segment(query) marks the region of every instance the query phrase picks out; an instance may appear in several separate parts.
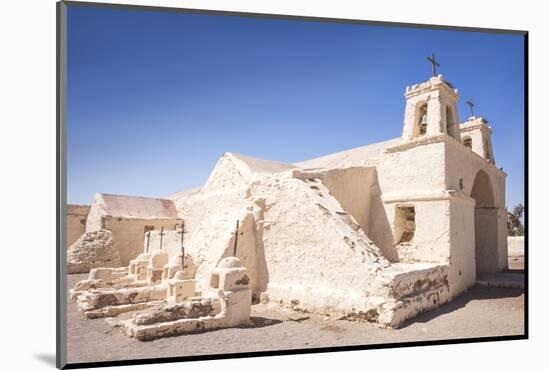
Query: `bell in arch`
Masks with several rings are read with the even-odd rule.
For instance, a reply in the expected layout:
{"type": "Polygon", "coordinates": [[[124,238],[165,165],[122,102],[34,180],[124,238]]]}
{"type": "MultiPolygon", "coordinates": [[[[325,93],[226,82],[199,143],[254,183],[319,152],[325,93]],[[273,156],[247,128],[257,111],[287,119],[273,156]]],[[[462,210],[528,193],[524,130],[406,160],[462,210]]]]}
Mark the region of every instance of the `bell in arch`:
{"type": "Polygon", "coordinates": [[[425,106],[421,108],[420,114],[419,131],[419,135],[425,135],[427,131],[427,107],[425,106]]]}

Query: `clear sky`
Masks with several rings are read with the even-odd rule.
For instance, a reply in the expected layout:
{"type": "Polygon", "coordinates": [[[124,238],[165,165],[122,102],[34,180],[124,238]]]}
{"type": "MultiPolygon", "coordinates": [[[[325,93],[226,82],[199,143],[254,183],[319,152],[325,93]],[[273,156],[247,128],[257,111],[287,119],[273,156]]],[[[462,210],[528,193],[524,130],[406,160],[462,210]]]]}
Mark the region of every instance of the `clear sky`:
{"type": "Polygon", "coordinates": [[[425,57],[434,52],[441,65],[439,72],[460,90],[459,113],[462,122],[470,115],[465,101],[471,96],[475,104],[475,114],[484,116],[493,128],[493,147],[497,165],[507,172],[507,206],[512,206],[524,200],[523,41],[522,36],[471,32],[449,31],[223,16],[213,16],[68,6],[68,203],[91,204],[95,192],[149,196],[165,196],[177,191],[202,185],[222,153],[230,151],[261,158],[291,163],[400,136],[403,122],[405,87],[431,77],[431,66],[425,57]]]}

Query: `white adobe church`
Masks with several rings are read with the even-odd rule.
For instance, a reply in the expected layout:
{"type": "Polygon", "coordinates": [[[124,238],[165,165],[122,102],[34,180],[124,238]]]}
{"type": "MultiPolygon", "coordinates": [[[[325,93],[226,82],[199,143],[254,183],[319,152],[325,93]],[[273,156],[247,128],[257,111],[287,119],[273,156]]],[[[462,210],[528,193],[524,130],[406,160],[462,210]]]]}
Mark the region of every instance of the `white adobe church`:
{"type": "Polygon", "coordinates": [[[85,265],[89,267],[125,265],[144,251],[166,250],[173,260],[185,250],[185,268],[193,272],[200,291],[208,289],[210,273],[221,260],[236,253],[249,272],[253,303],[275,304],[341,318],[363,319],[394,327],[418,313],[446,302],[475,284],[476,275],[507,269],[507,214],[505,208],[505,173],[495,166],[491,142],[491,129],[485,119],[473,116],[459,124],[457,105],[458,91],[439,74],[428,80],[406,88],[404,121],[401,137],[293,164],[280,163],[227,152],[221,157],[203,187],[174,194],[167,199],[157,199],[97,194],[86,221],[85,234],[67,249],[69,266],[85,265]],[[110,241],[118,258],[116,262],[91,256],[89,243],[98,230],[110,230],[110,241]],[[235,233],[236,221],[241,223],[235,233]]]}

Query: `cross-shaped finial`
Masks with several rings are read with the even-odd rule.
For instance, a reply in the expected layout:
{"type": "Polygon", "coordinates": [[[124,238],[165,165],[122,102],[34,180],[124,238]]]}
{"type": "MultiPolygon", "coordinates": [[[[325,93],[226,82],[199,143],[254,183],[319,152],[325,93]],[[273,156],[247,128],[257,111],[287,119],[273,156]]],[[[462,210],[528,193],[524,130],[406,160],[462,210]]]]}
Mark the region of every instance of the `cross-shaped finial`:
{"type": "Polygon", "coordinates": [[[432,53],[431,57],[427,57],[427,59],[432,65],[432,74],[434,78],[436,75],[436,67],[438,67],[440,66],[439,63],[436,62],[435,55],[436,54],[432,53]]]}
{"type": "Polygon", "coordinates": [[[164,230],[164,226],[162,226],[161,229],[159,236],[160,234],[160,241],[159,250],[163,249],[162,248],[163,240],[163,236],[166,234],[162,231],[164,230]]]}
{"type": "Polygon", "coordinates": [[[237,252],[238,238],[238,234],[243,235],[243,233],[241,231],[239,234],[239,220],[237,220],[236,225],[235,232],[234,230],[233,235],[235,235],[234,246],[233,252],[233,256],[236,256],[237,252]]]}
{"type": "Polygon", "coordinates": [[[181,251],[182,255],[181,260],[182,270],[184,270],[184,265],[185,251],[183,243],[184,241],[184,234],[186,233],[185,228],[185,224],[183,220],[182,221],[181,226],[181,230],[177,232],[180,234],[181,234],[181,251]]]}
{"type": "Polygon", "coordinates": [[[146,225],[144,228],[144,230],[146,233],[147,240],[146,247],[146,253],[148,253],[150,241],[150,233],[154,228],[154,227],[150,225],[146,225]]]}
{"type": "Polygon", "coordinates": [[[474,104],[475,103],[473,103],[471,98],[469,98],[466,102],[470,109],[471,115],[473,118],[474,114],[473,110],[474,104]]]}

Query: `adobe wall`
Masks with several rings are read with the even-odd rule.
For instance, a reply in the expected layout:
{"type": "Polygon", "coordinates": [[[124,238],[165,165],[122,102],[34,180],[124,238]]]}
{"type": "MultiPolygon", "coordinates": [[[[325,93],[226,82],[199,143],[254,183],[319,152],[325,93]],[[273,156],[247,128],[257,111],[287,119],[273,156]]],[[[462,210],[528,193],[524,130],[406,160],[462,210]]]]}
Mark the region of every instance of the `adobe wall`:
{"type": "Polygon", "coordinates": [[[139,255],[143,250],[145,230],[145,226],[151,226],[159,230],[163,225],[166,230],[175,230],[176,224],[181,224],[181,219],[177,216],[177,211],[171,200],[152,198],[105,194],[97,193],[86,222],[86,231],[90,232],[105,229],[110,230],[116,242],[116,246],[119,252],[122,266],[126,266],[131,260],[139,255]]]}
{"type": "MultiPolygon", "coordinates": [[[[378,166],[382,199],[385,203],[386,217],[391,226],[392,233],[396,238],[396,208],[406,206],[414,206],[416,214],[415,219],[416,228],[413,243],[396,246],[401,261],[454,262],[456,268],[450,269],[450,278],[459,283],[456,287],[456,291],[462,290],[472,282],[472,275],[471,250],[476,251],[476,245],[484,247],[477,249],[477,265],[481,271],[496,271],[507,267],[506,213],[504,206],[505,180],[506,174],[455,140],[445,135],[418,139],[411,143],[404,143],[388,148],[381,158],[378,166]],[[487,173],[494,196],[495,207],[491,209],[484,208],[475,208],[471,205],[460,205],[459,199],[476,203],[471,197],[474,182],[481,169],[487,173]],[[462,249],[450,249],[454,246],[462,246],[462,249]],[[452,229],[463,232],[454,233],[452,229]]],[[[395,246],[400,240],[393,240],[395,246]]]]}
{"type": "Polygon", "coordinates": [[[263,223],[263,241],[265,257],[268,266],[269,280],[266,296],[270,301],[282,303],[295,308],[310,309],[320,312],[349,312],[353,308],[360,310],[365,309],[369,297],[381,295],[382,278],[377,272],[390,265],[381,252],[331,194],[328,189],[321,181],[314,179],[301,180],[281,178],[274,186],[268,182],[255,184],[252,188],[254,194],[265,199],[265,211],[263,223]]]}
{"type": "Polygon", "coordinates": [[[506,173],[498,169],[496,166],[489,163],[483,158],[461,144],[453,140],[446,140],[445,151],[445,165],[447,169],[445,182],[447,189],[461,191],[470,197],[475,179],[480,170],[485,171],[488,175],[493,188],[494,197],[496,208],[505,208],[505,185],[506,173]],[[460,187],[461,179],[463,187],[460,187]]]}
{"type": "Polygon", "coordinates": [[[474,223],[475,201],[469,197],[461,196],[452,196],[450,203],[450,248],[451,246],[450,254],[449,285],[451,289],[451,295],[455,296],[475,284],[476,278],[475,234],[474,223]]]}
{"type": "Polygon", "coordinates": [[[420,138],[412,142],[402,143],[392,147],[387,148],[380,158],[378,169],[378,175],[380,186],[383,196],[395,198],[394,197],[408,195],[420,196],[423,194],[432,194],[433,192],[446,190],[445,159],[445,145],[440,138],[446,134],[440,136],[420,138]]]}
{"type": "Polygon", "coordinates": [[[507,229],[507,214],[505,208],[505,187],[506,173],[499,169],[494,165],[459,143],[451,140],[446,140],[445,161],[447,170],[446,175],[447,188],[468,197],[472,197],[472,192],[476,178],[481,171],[485,172],[489,179],[494,199],[494,209],[484,208],[475,210],[474,220],[478,227],[475,244],[487,246],[484,250],[478,248],[476,258],[478,271],[493,272],[507,268],[508,262],[507,229]]]}
{"type": "Polygon", "coordinates": [[[85,232],[86,228],[86,222],[90,209],[90,205],[76,205],[68,204],[66,212],[66,226],[67,248],[71,245],[85,232]]]}
{"type": "Polygon", "coordinates": [[[163,225],[165,230],[175,230],[177,224],[181,224],[181,220],[176,218],[156,219],[149,219],[127,218],[107,216],[102,216],[102,229],[106,229],[111,231],[116,242],[116,245],[119,252],[122,266],[126,266],[133,259],[142,253],[144,244],[145,230],[145,226],[153,226],[155,230],[160,230],[163,225]]]}
{"type": "Polygon", "coordinates": [[[441,136],[418,138],[411,142],[403,142],[388,148],[380,158],[378,169],[378,175],[386,219],[389,223],[391,231],[391,242],[397,252],[401,262],[424,262],[447,263],[450,257],[450,240],[448,215],[450,211],[450,207],[445,184],[445,144],[440,140],[441,136]],[[414,207],[415,217],[415,228],[413,240],[409,243],[399,244],[397,229],[399,222],[398,209],[403,207],[414,207]]]}
{"type": "Polygon", "coordinates": [[[415,224],[416,226],[413,239],[410,243],[398,244],[399,240],[394,239],[393,241],[401,262],[412,263],[419,262],[448,263],[450,259],[450,223],[448,215],[450,214],[450,203],[448,198],[415,198],[411,197],[397,198],[392,198],[383,196],[385,212],[391,226],[392,234],[395,238],[399,237],[396,231],[396,214],[399,207],[413,206],[415,211],[415,224]]]}
{"type": "Polygon", "coordinates": [[[336,198],[344,210],[352,216],[366,234],[381,250],[385,258],[392,262],[398,262],[398,256],[393,243],[392,231],[381,198],[381,191],[378,182],[378,174],[375,166],[366,167],[350,167],[325,170],[295,171],[294,176],[301,179],[318,178],[327,187],[331,195],[336,198]]]}

